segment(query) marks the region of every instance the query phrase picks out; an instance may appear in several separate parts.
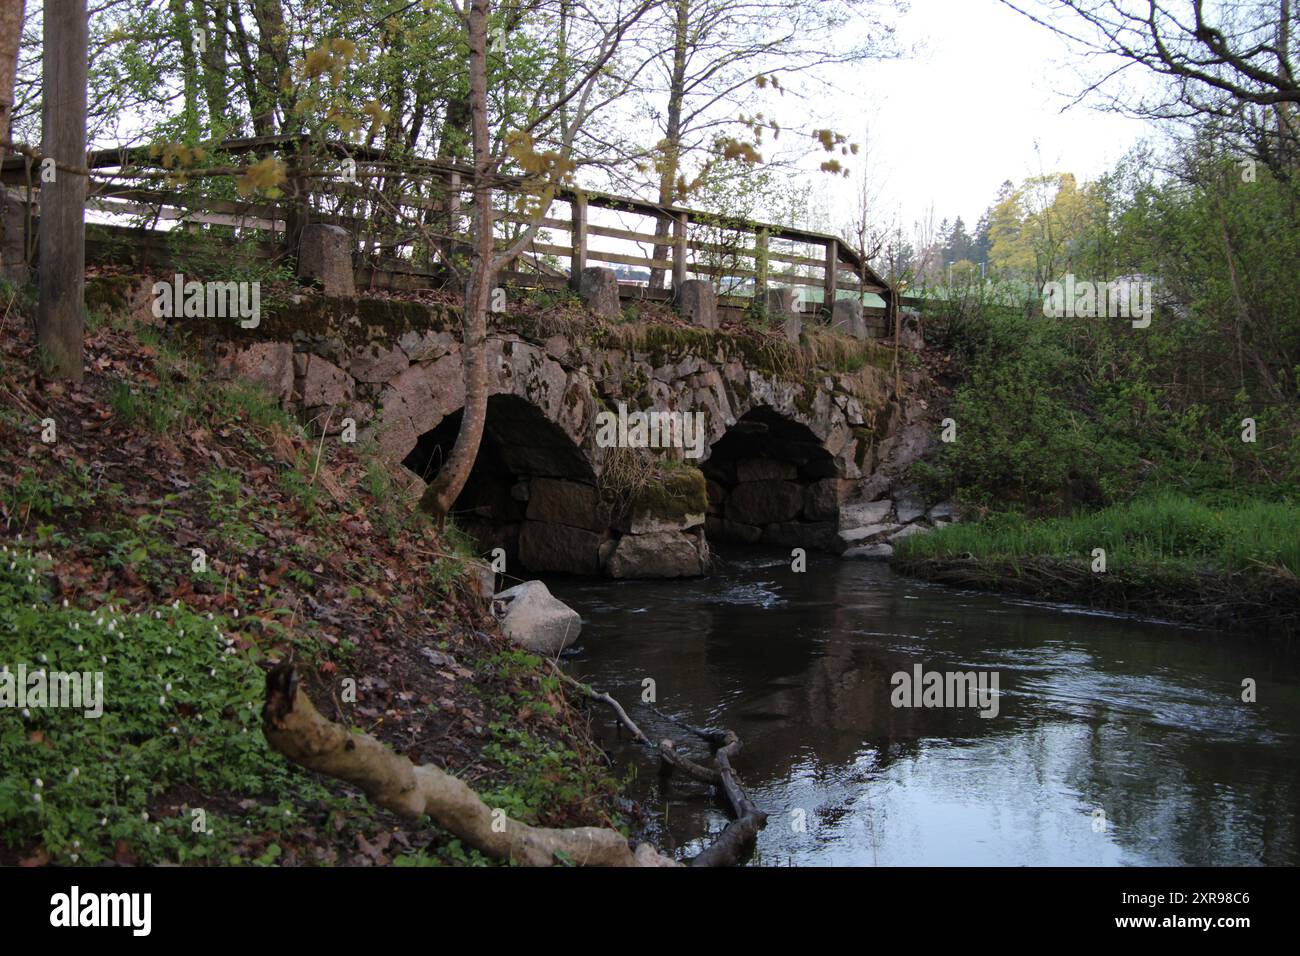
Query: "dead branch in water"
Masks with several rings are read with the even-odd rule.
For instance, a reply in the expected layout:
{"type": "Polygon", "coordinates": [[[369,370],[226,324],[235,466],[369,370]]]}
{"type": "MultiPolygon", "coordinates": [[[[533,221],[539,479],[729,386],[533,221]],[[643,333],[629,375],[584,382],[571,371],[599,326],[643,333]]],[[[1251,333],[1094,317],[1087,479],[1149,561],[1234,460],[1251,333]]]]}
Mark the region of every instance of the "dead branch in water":
{"type": "Polygon", "coordinates": [[[468,785],[434,765],[415,765],[407,758],[397,754],[368,734],[354,732],[321,716],[300,686],[298,676],[291,662],[280,663],[267,676],[262,728],[270,747],[294,763],[361,788],[372,802],[412,822],[425,815],[489,857],[531,866],[550,866],[560,858],[581,866],[670,866],[676,863],[645,843],[632,850],[625,836],[612,829],[595,827],[555,828],[534,827],[508,818],[503,811],[490,809],[468,785]]]}
{"type": "Polygon", "coordinates": [[[655,751],[668,766],[681,770],[693,778],[718,787],[727,798],[734,818],[712,844],[687,862],[693,866],[732,866],[741,862],[766,822],[768,815],[756,807],[749,798],[731,764],[732,759],[739,754],[742,744],[735,733],[727,729],[714,730],[687,725],[655,708],[657,714],[678,724],[714,747],[715,769],[705,767],[678,753],[673,740],[663,739],[656,747],[627,714],[624,708],[610,695],[581,684],[552,664],[555,674],[591,698],[603,702],[613,709],[619,721],[639,743],[655,751]]]}

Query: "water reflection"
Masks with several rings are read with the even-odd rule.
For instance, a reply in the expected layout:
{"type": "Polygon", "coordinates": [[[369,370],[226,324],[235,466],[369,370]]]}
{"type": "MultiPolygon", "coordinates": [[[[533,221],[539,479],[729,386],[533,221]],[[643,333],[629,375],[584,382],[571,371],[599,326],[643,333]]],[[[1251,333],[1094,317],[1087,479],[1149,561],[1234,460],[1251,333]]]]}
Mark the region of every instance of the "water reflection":
{"type": "MultiPolygon", "coordinates": [[[[781,554],[739,551],[714,578],[690,582],[549,581],[554,593],[584,614],[584,635],[568,669],[620,698],[648,734],[685,740],[680,729],[639,704],[644,677],[654,679],[660,707],[693,723],[725,724],[738,732],[746,744],[739,767],[757,803],[772,814],[753,861],[763,865],[1062,864],[1296,864],[1300,859],[1296,822],[1300,752],[1300,660],[1294,650],[1246,638],[962,593],[896,577],[879,565],[811,558],[807,573],[794,574],[781,554]],[[890,675],[920,663],[928,670],[997,670],[1001,689],[997,718],[983,719],[976,709],[892,707],[890,675]],[[1241,680],[1257,681],[1258,703],[1241,703],[1241,680]]],[[[625,750],[619,757],[640,767],[631,793],[654,813],[655,839],[663,846],[686,846],[725,825],[726,816],[703,787],[678,778],[662,781],[644,756],[625,750]]]]}

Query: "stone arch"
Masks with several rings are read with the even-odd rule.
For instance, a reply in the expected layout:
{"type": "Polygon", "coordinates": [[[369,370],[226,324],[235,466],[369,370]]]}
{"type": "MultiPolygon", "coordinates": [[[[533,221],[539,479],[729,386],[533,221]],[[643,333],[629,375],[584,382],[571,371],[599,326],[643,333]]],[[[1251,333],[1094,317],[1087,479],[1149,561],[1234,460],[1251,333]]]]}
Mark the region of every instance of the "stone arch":
{"type": "MultiPolygon", "coordinates": [[[[515,394],[501,393],[489,397],[483,437],[467,484],[453,506],[452,515],[485,552],[504,547],[509,568],[521,565],[532,571],[597,574],[599,547],[608,522],[599,505],[595,473],[586,455],[560,425],[547,416],[546,410],[515,394]]],[[[464,411],[458,408],[420,436],[402,464],[427,482],[434,477],[454,445],[464,411]]]]}
{"type": "Polygon", "coordinates": [[[709,506],[705,530],[711,540],[834,550],[842,488],[841,465],[808,425],[767,405],[759,405],[742,414],[712,445],[701,467],[707,481],[709,506]]]}

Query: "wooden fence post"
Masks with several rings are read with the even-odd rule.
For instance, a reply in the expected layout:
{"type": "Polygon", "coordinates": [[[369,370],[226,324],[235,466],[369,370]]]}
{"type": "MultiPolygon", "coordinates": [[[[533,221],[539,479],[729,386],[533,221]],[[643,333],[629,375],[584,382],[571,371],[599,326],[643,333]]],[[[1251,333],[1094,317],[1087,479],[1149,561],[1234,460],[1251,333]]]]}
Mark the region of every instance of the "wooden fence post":
{"type": "Polygon", "coordinates": [[[454,235],[459,227],[459,222],[461,203],[461,180],[459,172],[453,172],[449,173],[447,189],[446,204],[449,224],[448,231],[454,235]]]}
{"type": "Polygon", "coordinates": [[[837,281],[839,257],[839,239],[832,238],[827,241],[826,246],[823,306],[828,322],[832,321],[837,288],[837,281]]]}
{"type": "Polygon", "coordinates": [[[83,381],[85,237],[85,203],[88,183],[86,142],[88,21],[86,0],[45,0],[43,19],[43,78],[42,153],[55,163],[84,172],[75,172],[55,166],[52,180],[46,181],[43,169],[40,202],[37,329],[39,343],[53,378],[83,381]]]}
{"type": "Polygon", "coordinates": [[[570,285],[576,292],[580,287],[582,272],[586,268],[587,258],[587,199],[584,193],[578,192],[571,201],[572,226],[571,231],[571,250],[570,285]]]}
{"type": "Polygon", "coordinates": [[[687,228],[689,224],[689,216],[683,212],[674,217],[673,224],[673,231],[674,239],[672,265],[673,269],[673,285],[674,291],[680,290],[686,279],[688,250],[687,239],[687,228]]]}
{"type": "Polygon", "coordinates": [[[461,212],[461,177],[459,172],[453,171],[447,173],[444,182],[445,193],[443,206],[446,219],[445,232],[446,238],[441,241],[443,259],[446,266],[454,268],[457,254],[462,250],[463,244],[458,237],[461,212]]]}
{"type": "Polygon", "coordinates": [[[755,272],[756,270],[754,301],[761,306],[765,306],[769,266],[769,229],[764,225],[757,230],[755,272]]]}

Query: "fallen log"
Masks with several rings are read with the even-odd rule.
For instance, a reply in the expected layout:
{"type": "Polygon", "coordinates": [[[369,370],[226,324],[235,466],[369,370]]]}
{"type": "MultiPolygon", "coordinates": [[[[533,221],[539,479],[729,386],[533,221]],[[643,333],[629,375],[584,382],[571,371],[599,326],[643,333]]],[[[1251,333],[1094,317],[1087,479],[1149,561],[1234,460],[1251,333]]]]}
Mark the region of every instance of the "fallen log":
{"type": "Polygon", "coordinates": [[[354,732],[320,715],[300,685],[295,668],[288,662],[278,664],[267,676],[262,730],[271,748],[298,765],[359,787],[372,802],[411,822],[425,815],[490,858],[532,866],[549,866],[560,860],[580,866],[674,866],[675,862],[645,843],[632,850],[626,837],[612,829],[596,827],[554,828],[536,827],[508,818],[503,811],[490,809],[467,784],[433,765],[416,765],[367,734],[354,732]]]}

